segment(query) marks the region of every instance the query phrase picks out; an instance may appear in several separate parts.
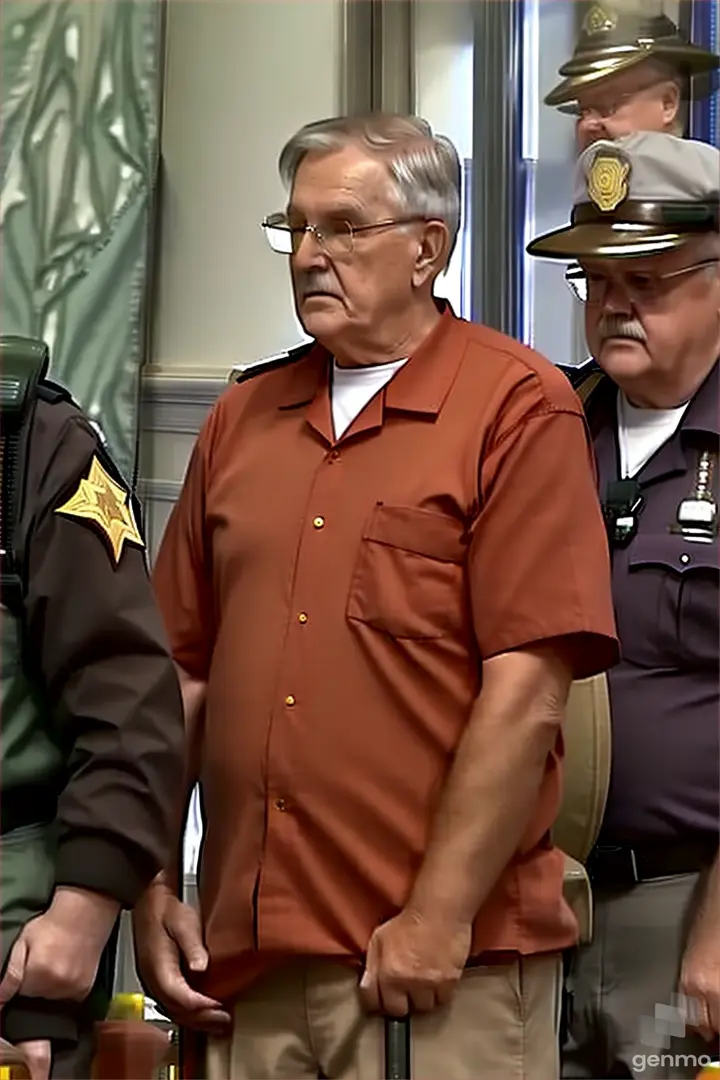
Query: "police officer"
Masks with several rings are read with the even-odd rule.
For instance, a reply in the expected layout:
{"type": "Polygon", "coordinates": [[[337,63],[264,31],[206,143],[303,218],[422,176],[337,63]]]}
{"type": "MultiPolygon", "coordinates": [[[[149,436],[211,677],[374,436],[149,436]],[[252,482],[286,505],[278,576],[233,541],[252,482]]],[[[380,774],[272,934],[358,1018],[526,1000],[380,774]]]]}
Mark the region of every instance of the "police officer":
{"type": "Polygon", "coordinates": [[[711,74],[720,67],[720,56],[686,41],[674,23],[664,14],[649,14],[646,10],[600,1],[589,6],[573,56],[559,69],[560,81],[545,97],[545,104],[558,107],[576,117],[578,142],[580,152],[597,139],[622,137],[636,130],[664,131],[681,136],[684,130],[679,108],[683,99],[688,97],[691,87],[695,98],[707,95],[715,86],[711,74]]]}
{"type": "Polygon", "coordinates": [[[2,684],[0,918],[3,976],[0,986],[2,1036],[23,1048],[36,1080],[90,1076],[93,1020],[102,1017],[113,974],[102,969],[121,908],[130,908],[168,858],[175,820],[174,796],[182,781],[184,732],[180,689],[148,581],[145,547],[133,499],[90,422],[63,391],[46,380],[47,350],[41,342],[9,337],[0,341],[2,428],[2,684]]]}
{"type": "Polygon", "coordinates": [[[601,494],[612,551],[614,602],[623,655],[621,664],[608,673],[613,739],[611,782],[600,837],[587,863],[596,906],[593,944],[577,952],[568,982],[571,1004],[564,1077],[693,1077],[720,1030],[720,885],[718,871],[720,752],[718,741],[720,609],[718,558],[718,487],[720,312],[720,150],[666,134],[644,132],[590,146],[578,159],[572,224],[536,239],[527,248],[531,255],[564,260],[577,259],[585,277],[585,326],[594,361],[581,386],[596,450],[601,494]]]}
{"type": "MultiPolygon", "coordinates": [[[[709,94],[714,88],[714,74],[720,65],[720,56],[686,41],[666,14],[649,14],[646,10],[600,1],[589,6],[572,58],[559,68],[560,82],[545,96],[544,103],[575,117],[577,142],[579,153],[599,139],[615,139],[639,130],[666,132],[680,136],[685,133],[680,106],[691,90],[696,99],[709,94]]],[[[576,292],[584,277],[574,263],[566,271],[566,283],[576,292]]]]}

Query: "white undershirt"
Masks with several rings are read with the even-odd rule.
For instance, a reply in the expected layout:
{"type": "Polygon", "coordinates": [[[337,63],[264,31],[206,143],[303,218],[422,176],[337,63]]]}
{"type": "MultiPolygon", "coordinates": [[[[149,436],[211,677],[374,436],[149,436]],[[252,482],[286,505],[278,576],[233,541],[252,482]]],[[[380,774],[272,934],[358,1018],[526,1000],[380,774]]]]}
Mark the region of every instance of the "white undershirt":
{"type": "Polygon", "coordinates": [[[677,430],[688,403],[675,408],[662,410],[636,407],[630,403],[623,392],[619,391],[617,401],[618,437],[621,461],[621,473],[623,479],[631,478],[637,474],[652,456],[677,430]]]}
{"type": "Polygon", "coordinates": [[[333,425],[336,439],[339,439],[372,398],[387,384],[398,370],[407,362],[407,358],[379,365],[364,367],[339,367],[334,359],[331,390],[333,425]]]}

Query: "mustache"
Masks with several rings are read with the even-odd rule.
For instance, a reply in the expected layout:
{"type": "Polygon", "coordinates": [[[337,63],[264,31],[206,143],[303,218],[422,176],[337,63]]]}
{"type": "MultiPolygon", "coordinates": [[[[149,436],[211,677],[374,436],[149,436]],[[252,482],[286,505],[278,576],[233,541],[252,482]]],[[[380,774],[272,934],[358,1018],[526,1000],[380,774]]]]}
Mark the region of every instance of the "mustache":
{"type": "Polygon", "coordinates": [[[306,273],[296,279],[297,288],[301,298],[318,293],[327,294],[332,296],[339,297],[339,292],[337,284],[332,278],[327,275],[315,273],[306,273]]]}
{"type": "Polygon", "coordinates": [[[643,327],[637,320],[615,315],[603,315],[598,326],[598,332],[601,342],[611,338],[624,338],[637,341],[644,344],[648,341],[643,327]]]}

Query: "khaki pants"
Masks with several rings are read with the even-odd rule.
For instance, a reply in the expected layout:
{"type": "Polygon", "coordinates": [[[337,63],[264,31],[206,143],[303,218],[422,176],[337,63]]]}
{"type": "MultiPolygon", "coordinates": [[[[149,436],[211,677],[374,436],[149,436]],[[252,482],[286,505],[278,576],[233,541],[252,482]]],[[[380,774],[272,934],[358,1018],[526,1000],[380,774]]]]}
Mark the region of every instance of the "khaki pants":
{"type": "MultiPolygon", "coordinates": [[[[364,1013],[359,996],[357,973],[337,963],[302,962],[267,975],[235,1003],[232,1037],[208,1042],[207,1080],[368,1080],[380,1080],[384,1075],[383,1019],[364,1013]]],[[[468,968],[449,1005],[433,1014],[416,1015],[412,1021],[412,1080],[559,1080],[558,1038],[561,984],[561,957],[554,954],[520,959],[511,964],[468,968]]]]}

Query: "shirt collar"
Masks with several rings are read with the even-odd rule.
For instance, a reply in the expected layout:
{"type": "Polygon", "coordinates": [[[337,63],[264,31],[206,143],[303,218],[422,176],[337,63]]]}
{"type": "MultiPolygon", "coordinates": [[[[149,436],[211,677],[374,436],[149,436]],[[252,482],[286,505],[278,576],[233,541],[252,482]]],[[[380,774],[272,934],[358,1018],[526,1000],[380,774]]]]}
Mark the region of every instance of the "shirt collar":
{"type": "MultiPolygon", "coordinates": [[[[455,378],[462,359],[462,340],[457,333],[463,321],[456,317],[448,300],[436,300],[441,316],[439,322],[388,385],[386,391],[386,408],[434,415],[438,414],[455,378]]],[[[328,387],[332,356],[318,341],[298,363],[287,369],[287,381],[279,400],[279,408],[289,408],[308,404],[328,387]]]]}

